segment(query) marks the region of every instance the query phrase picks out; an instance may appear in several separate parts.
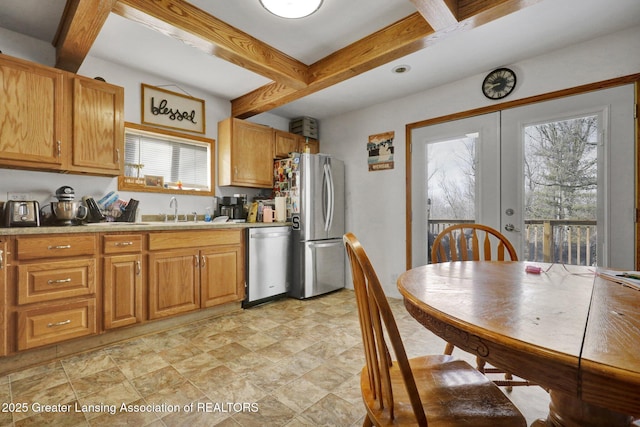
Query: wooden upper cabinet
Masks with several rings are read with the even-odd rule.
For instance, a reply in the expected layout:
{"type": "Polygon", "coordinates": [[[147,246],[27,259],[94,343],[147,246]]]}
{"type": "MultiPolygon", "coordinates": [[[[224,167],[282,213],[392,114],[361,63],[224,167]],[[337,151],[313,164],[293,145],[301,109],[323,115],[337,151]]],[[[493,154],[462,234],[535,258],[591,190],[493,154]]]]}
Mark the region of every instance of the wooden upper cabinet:
{"type": "Polygon", "coordinates": [[[300,135],[294,134],[287,132],[278,130],[274,130],[275,145],[274,158],[285,158],[289,157],[289,153],[294,152],[301,152],[304,146],[305,138],[300,135]]]}
{"type": "Polygon", "coordinates": [[[66,126],[64,101],[65,75],[63,71],[42,66],[0,54],[0,165],[12,167],[59,169],[63,167],[62,147],[69,139],[66,126]]]}
{"type": "Polygon", "coordinates": [[[69,170],[117,176],[121,174],[123,169],[124,143],[124,89],[98,80],[75,76],[73,80],[73,145],[69,170]]]}
{"type": "Polygon", "coordinates": [[[100,175],[119,176],[123,168],[124,122],[124,89],[101,81],[83,77],[27,61],[0,54],[0,166],[42,170],[59,170],[100,175]]]}
{"type": "Polygon", "coordinates": [[[228,118],[218,123],[218,185],[223,186],[236,186],[258,188],[272,188],[273,177],[274,134],[272,128],[234,118],[228,118]]]}

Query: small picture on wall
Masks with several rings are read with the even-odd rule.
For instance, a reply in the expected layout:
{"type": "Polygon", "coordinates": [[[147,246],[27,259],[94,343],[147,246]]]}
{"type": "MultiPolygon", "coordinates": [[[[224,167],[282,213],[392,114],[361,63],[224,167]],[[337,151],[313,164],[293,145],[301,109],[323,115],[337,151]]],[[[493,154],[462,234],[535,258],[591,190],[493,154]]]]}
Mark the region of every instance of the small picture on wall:
{"type": "Polygon", "coordinates": [[[393,157],[394,151],[393,142],[395,133],[392,131],[370,136],[367,144],[368,158],[368,163],[369,171],[388,170],[394,168],[394,162],[393,157]]]}

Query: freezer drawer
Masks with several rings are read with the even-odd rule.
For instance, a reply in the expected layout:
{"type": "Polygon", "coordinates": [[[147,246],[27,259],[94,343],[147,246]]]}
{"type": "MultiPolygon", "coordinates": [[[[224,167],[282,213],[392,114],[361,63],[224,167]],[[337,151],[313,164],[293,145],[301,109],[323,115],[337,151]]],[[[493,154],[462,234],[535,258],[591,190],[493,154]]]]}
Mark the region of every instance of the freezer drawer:
{"type": "Polygon", "coordinates": [[[330,240],[308,241],[296,242],[297,247],[294,252],[293,280],[289,295],[295,298],[303,299],[331,292],[345,287],[345,267],[346,257],[342,239],[328,239],[330,240]]]}
{"type": "Polygon", "coordinates": [[[249,228],[247,235],[247,296],[243,305],[251,305],[275,296],[286,294],[290,286],[291,280],[291,227],[269,227],[267,228],[249,228]]]}

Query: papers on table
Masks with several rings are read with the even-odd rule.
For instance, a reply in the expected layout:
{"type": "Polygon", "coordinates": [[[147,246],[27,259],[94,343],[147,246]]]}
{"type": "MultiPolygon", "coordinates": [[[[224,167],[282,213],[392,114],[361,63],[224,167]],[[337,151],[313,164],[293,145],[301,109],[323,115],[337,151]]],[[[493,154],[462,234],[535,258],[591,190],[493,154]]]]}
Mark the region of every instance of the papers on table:
{"type": "Polygon", "coordinates": [[[640,290],[640,271],[624,271],[612,270],[598,269],[597,274],[609,280],[623,284],[638,290],[640,290]]]}

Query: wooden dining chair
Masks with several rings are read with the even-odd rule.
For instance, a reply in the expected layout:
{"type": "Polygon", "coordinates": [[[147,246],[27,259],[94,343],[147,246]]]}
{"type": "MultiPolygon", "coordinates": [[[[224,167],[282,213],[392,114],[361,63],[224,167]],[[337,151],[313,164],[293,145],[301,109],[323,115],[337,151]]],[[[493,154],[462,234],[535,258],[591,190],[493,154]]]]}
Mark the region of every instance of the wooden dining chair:
{"type": "MultiPolygon", "coordinates": [[[[454,261],[489,261],[493,260],[502,261],[518,261],[515,249],[508,239],[496,229],[482,224],[465,223],[452,225],[441,231],[434,240],[431,252],[431,263],[454,261]]],[[[504,374],[504,379],[494,381],[497,385],[504,386],[509,389],[514,386],[528,386],[534,384],[526,380],[514,380],[512,374],[494,367],[486,367],[486,362],[481,358],[477,358],[477,369],[486,374],[504,374]]],[[[451,355],[454,349],[452,343],[446,343],[444,354],[451,355]]]]}
{"type": "Polygon", "coordinates": [[[504,261],[507,254],[509,258],[505,260],[517,261],[517,255],[514,247],[503,234],[491,227],[479,224],[466,223],[452,225],[441,231],[434,240],[431,252],[431,259],[432,263],[451,261],[466,261],[493,260],[504,261]]]}
{"type": "Polygon", "coordinates": [[[456,359],[449,355],[432,355],[408,359],[392,312],[375,271],[367,255],[357,239],[351,232],[343,237],[350,264],[357,303],[366,363],[361,373],[361,390],[367,413],[363,426],[389,426],[412,425],[438,427],[451,426],[526,426],[526,421],[514,404],[488,378],[464,361],[456,359]],[[393,362],[387,340],[391,345],[391,349],[397,360],[393,362]]]}

